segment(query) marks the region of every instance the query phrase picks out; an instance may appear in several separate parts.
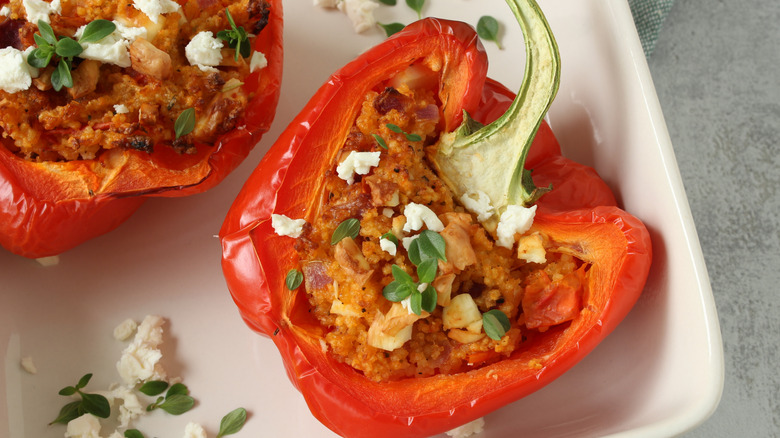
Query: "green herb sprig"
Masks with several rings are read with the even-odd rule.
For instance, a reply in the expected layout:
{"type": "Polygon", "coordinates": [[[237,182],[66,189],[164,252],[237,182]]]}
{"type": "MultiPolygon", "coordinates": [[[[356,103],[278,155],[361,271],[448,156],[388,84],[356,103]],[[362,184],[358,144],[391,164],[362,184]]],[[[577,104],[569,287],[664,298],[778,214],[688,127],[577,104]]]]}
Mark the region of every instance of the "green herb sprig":
{"type": "Polygon", "coordinates": [[[80,395],[81,401],[74,401],[65,405],[60,411],[57,417],[50,424],[66,424],[72,420],[81,416],[87,413],[94,415],[100,418],[108,418],[110,414],[110,405],[107,399],[103,395],[86,393],[81,391],[89,382],[92,377],[91,372],[81,377],[75,386],[67,386],[59,391],[59,395],[65,396],[80,395]]]}
{"type": "Polygon", "coordinates": [[[124,432],[123,436],[126,438],[145,438],[143,434],[141,432],[136,429],[129,429],[124,432]]]}
{"type": "Polygon", "coordinates": [[[359,220],[354,218],[350,218],[340,223],[334,231],[332,235],[331,241],[331,245],[335,245],[344,238],[349,237],[353,239],[357,237],[359,233],[360,229],[360,224],[359,220]]]}
{"type": "Polygon", "coordinates": [[[245,409],[240,407],[225,415],[220,422],[220,428],[216,438],[220,438],[227,435],[234,434],[241,430],[247,419],[247,413],[245,409]]]}
{"type": "Polygon", "coordinates": [[[394,280],[383,288],[383,296],[390,301],[399,302],[409,298],[411,311],[418,315],[424,311],[431,312],[435,309],[437,300],[437,293],[431,284],[435,279],[438,272],[438,260],[446,261],[445,249],[446,245],[442,235],[430,230],[424,230],[419,236],[411,242],[408,252],[410,261],[415,265],[418,278],[417,282],[398,265],[392,265],[391,269],[394,280]],[[426,285],[421,292],[420,286],[424,284],[426,285]]]}
{"type": "Polygon", "coordinates": [[[384,31],[387,37],[389,37],[399,32],[405,28],[404,24],[397,22],[391,23],[377,23],[384,31]]]}
{"type": "Polygon", "coordinates": [[[222,30],[217,33],[217,38],[218,38],[227,42],[229,47],[235,50],[235,61],[238,61],[239,55],[247,59],[251,53],[251,47],[248,41],[249,36],[242,25],[237,27],[228,9],[225,7],[225,12],[231,28],[227,30],[222,30]]]}
{"type": "MultiPolygon", "coordinates": [[[[189,394],[188,388],[183,383],[176,383],[170,387],[164,396],[159,396],[155,402],[150,404],[146,408],[147,411],[152,411],[159,408],[173,415],[180,415],[190,410],[194,405],[194,399],[189,394]]],[[[161,394],[164,390],[157,392],[155,391],[160,388],[155,388],[154,392],[151,389],[147,395],[156,395],[161,394]]]]}
{"type": "Polygon", "coordinates": [[[395,6],[397,2],[397,0],[379,0],[380,3],[391,6],[395,6]]]}
{"type": "Polygon", "coordinates": [[[196,123],[196,116],[194,108],[188,108],[181,112],[174,124],[174,128],[176,139],[178,139],[181,137],[190,133],[194,130],[196,123]]]}
{"type": "Polygon", "coordinates": [[[399,134],[403,134],[407,140],[412,142],[421,141],[422,137],[417,134],[411,134],[406,132],[398,126],[394,124],[389,123],[385,126],[391,131],[399,134]]]}
{"type": "Polygon", "coordinates": [[[386,142],[380,135],[376,134],[372,134],[372,135],[379,146],[383,148],[384,149],[388,149],[388,146],[386,142]]]}
{"type": "Polygon", "coordinates": [[[422,9],[425,3],[425,0],[406,0],[406,4],[411,8],[417,13],[418,19],[422,19],[422,9]]]}
{"type": "Polygon", "coordinates": [[[483,328],[489,338],[496,340],[500,340],[511,327],[510,321],[509,320],[505,313],[497,309],[493,309],[483,313],[482,319],[483,323],[483,328]]]}
{"type": "Polygon", "coordinates": [[[482,16],[478,21],[477,28],[477,32],[480,38],[489,41],[495,42],[499,49],[504,50],[498,39],[499,28],[499,24],[495,18],[491,16],[482,16]]]}
{"type": "Polygon", "coordinates": [[[290,269],[287,274],[285,281],[286,285],[289,290],[295,290],[302,284],[303,278],[303,274],[296,269],[290,269]]]}
{"type": "Polygon", "coordinates": [[[27,64],[37,68],[46,68],[53,60],[58,64],[52,73],[51,80],[52,87],[58,92],[64,87],[73,88],[72,68],[73,58],[81,54],[84,49],[81,43],[90,43],[99,41],[115,31],[116,26],[113,22],[102,19],[98,19],[91,22],[86,26],[82,35],[78,41],[68,37],[57,37],[50,25],[42,20],[37,21],[39,32],[33,35],[37,48],[31,51],[27,58],[27,64]]]}

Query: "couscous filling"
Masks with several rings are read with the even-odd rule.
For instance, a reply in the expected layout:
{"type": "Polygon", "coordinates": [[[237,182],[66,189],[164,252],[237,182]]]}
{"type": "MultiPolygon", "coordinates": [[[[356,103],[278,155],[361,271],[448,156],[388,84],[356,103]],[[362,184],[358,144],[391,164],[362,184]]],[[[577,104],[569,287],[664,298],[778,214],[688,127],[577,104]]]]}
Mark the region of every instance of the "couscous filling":
{"type": "Polygon", "coordinates": [[[366,95],[362,108],[330,172],[325,175],[317,217],[305,226],[296,244],[312,313],[326,329],[322,348],[376,382],[461,372],[509,357],[531,337],[554,326],[566,324],[578,315],[586,289],[587,265],[568,254],[557,252],[547,237],[532,230],[516,234],[511,248],[501,247],[477,219],[478,215],[467,210],[436,174],[426,158],[437,141],[441,124],[439,104],[435,93],[423,86],[391,83],[366,95]],[[428,284],[420,281],[423,275],[411,245],[426,232],[436,233],[445,244],[446,256],[436,261],[435,277],[428,284]],[[388,300],[388,285],[408,275],[424,301],[435,298],[436,304],[420,311],[407,300],[388,300]],[[482,315],[495,309],[506,315],[509,324],[500,336],[489,336],[482,315]],[[351,152],[373,153],[376,159],[346,176],[345,163],[358,160],[351,152]],[[360,221],[357,234],[343,236],[344,223],[349,220],[360,221]],[[436,294],[425,298],[429,288],[436,294]]]}
{"type": "Polygon", "coordinates": [[[0,1],[3,11],[0,21],[0,55],[8,64],[0,85],[0,140],[3,146],[21,158],[34,161],[67,161],[97,158],[103,151],[119,148],[153,152],[155,147],[171,147],[182,153],[195,153],[197,147],[208,147],[221,135],[235,128],[252,96],[240,85],[253,69],[250,57],[236,56],[228,41],[217,38],[219,32],[233,29],[226,10],[236,26],[242,27],[248,35],[258,35],[268,21],[269,5],[264,0],[243,0],[235,2],[227,0],[172,2],[54,0],[50,2],[12,0],[0,1]],[[116,31],[96,42],[81,44],[83,52],[71,57],[56,53],[40,69],[28,63],[31,51],[46,45],[46,29],[39,29],[39,19],[50,26],[54,38],[79,41],[85,26],[98,19],[116,23],[116,31]],[[183,132],[176,125],[181,115],[191,108],[195,125],[183,132]],[[62,78],[71,76],[72,85],[62,78]]]}

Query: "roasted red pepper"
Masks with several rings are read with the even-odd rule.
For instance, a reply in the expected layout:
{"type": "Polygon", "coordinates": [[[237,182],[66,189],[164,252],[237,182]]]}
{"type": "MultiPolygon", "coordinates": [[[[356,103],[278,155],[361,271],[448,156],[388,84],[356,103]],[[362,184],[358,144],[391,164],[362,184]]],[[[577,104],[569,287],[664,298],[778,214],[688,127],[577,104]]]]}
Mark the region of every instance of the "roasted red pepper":
{"type": "Polygon", "coordinates": [[[216,185],[244,159],[270,125],[274,117],[279,95],[282,67],[282,0],[265,0],[256,4],[269,8],[267,24],[252,42],[253,49],[266,55],[268,66],[247,76],[242,86],[252,97],[243,116],[234,129],[218,137],[213,145],[198,145],[196,154],[179,154],[169,147],[155,147],[153,153],[127,148],[118,153],[103,154],[92,160],[34,162],[19,158],[0,143],[0,245],[17,254],[32,258],[59,254],[85,241],[114,229],[131,215],[149,196],[178,197],[202,192],[216,185]]]}
{"type": "Polygon", "coordinates": [[[283,133],[253,173],[230,210],[220,233],[223,247],[223,269],[230,290],[244,320],[253,329],[271,338],[281,353],[290,379],[303,395],[315,417],[341,436],[367,437],[430,436],[471,421],[543,387],[580,361],[624,318],[640,294],[649,269],[651,254],[649,235],[640,221],[616,207],[615,199],[606,184],[591,169],[564,158],[550,128],[542,123],[525,163],[533,169],[534,181],[542,186],[552,184],[554,188],[537,202],[538,210],[533,228],[547,235],[560,251],[571,253],[590,266],[581,312],[568,324],[556,325],[532,338],[510,357],[464,373],[376,382],[324,352],[320,343],[326,330],[309,312],[310,305],[303,287],[291,292],[284,283],[287,271],[299,265],[293,238],[277,236],[271,225],[272,213],[307,219],[317,210],[322,175],[331,168],[347,131],[351,127],[365,94],[415,62],[441,66],[431,79],[437,82],[443,109],[443,126],[448,132],[457,126],[463,109],[479,121],[486,123],[504,113],[514,95],[485,76],[486,58],[474,32],[467,24],[427,18],[410,26],[335,73],[283,133]]]}

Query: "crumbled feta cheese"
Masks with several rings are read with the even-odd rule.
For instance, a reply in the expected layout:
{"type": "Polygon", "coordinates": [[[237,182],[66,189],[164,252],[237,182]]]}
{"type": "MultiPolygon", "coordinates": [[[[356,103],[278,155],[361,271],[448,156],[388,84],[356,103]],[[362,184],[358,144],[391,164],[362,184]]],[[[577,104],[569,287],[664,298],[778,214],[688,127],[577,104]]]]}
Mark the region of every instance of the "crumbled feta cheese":
{"type": "Polygon", "coordinates": [[[389,253],[390,255],[395,256],[397,253],[397,248],[396,244],[389,240],[384,238],[381,238],[379,242],[380,244],[380,248],[385,251],[389,253]]]}
{"type": "Polygon", "coordinates": [[[337,167],[337,173],[340,178],[350,184],[354,183],[354,174],[364,175],[368,174],[371,168],[378,166],[380,159],[380,152],[360,152],[352,151],[337,167]]]}
{"type": "Polygon", "coordinates": [[[100,434],[101,426],[97,417],[88,413],[68,422],[64,436],[67,438],[100,438],[100,434]]]}
{"type": "Polygon", "coordinates": [[[144,382],[151,379],[158,380],[165,380],[166,375],[159,361],[163,355],[157,347],[162,343],[162,326],[164,322],[160,316],[147,316],[138,328],[135,338],[124,350],[120,359],[117,363],[117,370],[125,383],[132,386],[139,382],[144,382]]]}
{"type": "Polygon", "coordinates": [[[411,296],[412,295],[408,296],[404,299],[400,301],[401,304],[403,308],[407,310],[409,314],[413,314],[414,313],[411,308],[411,296]]]}
{"type": "Polygon", "coordinates": [[[179,4],[171,0],[133,0],[134,7],[148,16],[153,23],[157,23],[160,15],[177,11],[180,7],[179,4]]]}
{"type": "Polygon", "coordinates": [[[376,20],[374,16],[374,11],[379,5],[375,0],[342,0],[337,5],[338,9],[346,14],[351,21],[354,29],[356,33],[361,33],[375,26],[376,24],[376,20]]]}
{"type": "Polygon", "coordinates": [[[313,0],[313,5],[318,6],[326,8],[335,8],[341,0],[313,0]]]}
{"type": "Polygon", "coordinates": [[[402,239],[402,245],[408,252],[411,242],[420,236],[418,235],[412,235],[414,236],[404,237],[402,239]]]}
{"type": "Polygon", "coordinates": [[[138,326],[136,322],[132,319],[128,318],[115,327],[113,333],[114,338],[121,341],[124,341],[130,338],[135,332],[138,326]]]}
{"type": "Polygon", "coordinates": [[[114,105],[114,110],[116,114],[125,114],[130,112],[127,106],[123,104],[118,104],[114,105]]]}
{"type": "Polygon", "coordinates": [[[454,438],[465,438],[475,434],[479,434],[483,431],[485,420],[484,422],[484,418],[479,418],[471,422],[458,427],[446,432],[447,435],[454,438]]]}
{"type": "Polygon", "coordinates": [[[516,233],[524,233],[531,227],[535,214],[537,206],[535,205],[529,208],[517,205],[509,205],[506,210],[501,215],[496,231],[498,239],[497,245],[511,249],[515,241],[514,237],[516,233]]]}
{"type": "Polygon", "coordinates": [[[32,357],[28,356],[21,358],[20,364],[22,368],[23,369],[28,373],[33,375],[37,373],[37,369],[33,361],[32,357]]]}
{"type": "Polygon", "coordinates": [[[49,14],[54,13],[60,14],[62,10],[60,0],[53,0],[49,3],[42,0],[23,0],[22,3],[26,13],[28,21],[37,25],[39,20],[50,24],[49,14]]]}
{"type": "Polygon", "coordinates": [[[303,226],[306,222],[304,219],[292,219],[284,215],[272,214],[272,226],[276,234],[282,236],[288,236],[294,238],[298,238],[302,232],[303,226]]]}
{"type": "Polygon", "coordinates": [[[443,224],[432,210],[426,206],[415,203],[410,203],[405,206],[404,215],[406,219],[403,229],[406,232],[420,230],[424,223],[428,229],[437,232],[441,231],[445,228],[443,224]]]}
{"type": "Polygon", "coordinates": [[[206,432],[200,424],[189,422],[186,426],[183,438],[206,438],[206,432]]]}
{"type": "Polygon", "coordinates": [[[9,16],[10,12],[11,12],[10,8],[6,5],[0,7],[0,16],[9,16]]]}
{"type": "Polygon", "coordinates": [[[132,387],[120,386],[113,390],[111,394],[114,399],[120,399],[124,402],[119,406],[119,414],[118,418],[120,428],[126,429],[130,426],[131,422],[145,413],[145,408],[138,399],[137,395],[133,392],[132,387]]]}
{"type": "Polygon", "coordinates": [[[262,52],[257,51],[253,51],[252,55],[250,59],[250,73],[261,69],[265,68],[268,64],[266,57],[262,52]]]}
{"type": "Polygon", "coordinates": [[[46,257],[42,257],[34,259],[40,264],[40,265],[44,267],[48,267],[55,266],[59,264],[59,256],[50,256],[46,257]]]}
{"type": "Polygon", "coordinates": [[[482,222],[488,219],[494,215],[494,209],[490,202],[489,196],[484,192],[477,190],[472,190],[467,192],[460,197],[460,201],[467,210],[477,215],[477,220],[482,222]]]}
{"type": "Polygon", "coordinates": [[[119,431],[114,430],[107,438],[124,438],[124,434],[123,436],[119,431]]]}
{"type": "Polygon", "coordinates": [[[209,68],[219,65],[222,60],[221,50],[223,46],[223,41],[215,37],[211,31],[201,31],[193,37],[185,48],[185,53],[188,60],[191,65],[196,65],[206,72],[209,68]]]}
{"type": "MultiPolygon", "coordinates": [[[[116,65],[125,68],[131,66],[131,61],[128,49],[131,43],[138,38],[146,38],[147,34],[146,28],[142,27],[129,27],[117,21],[112,21],[116,26],[116,30],[99,41],[82,43],[83,51],[78,56],[84,59],[96,60],[104,63],[116,65]]],[[[86,25],[77,28],[75,35],[77,39],[83,35],[86,25]]]]}
{"type": "Polygon", "coordinates": [[[0,48],[0,89],[9,93],[14,93],[27,89],[31,86],[33,77],[37,77],[39,72],[37,68],[32,67],[27,64],[26,59],[32,47],[23,52],[13,47],[0,48]]]}

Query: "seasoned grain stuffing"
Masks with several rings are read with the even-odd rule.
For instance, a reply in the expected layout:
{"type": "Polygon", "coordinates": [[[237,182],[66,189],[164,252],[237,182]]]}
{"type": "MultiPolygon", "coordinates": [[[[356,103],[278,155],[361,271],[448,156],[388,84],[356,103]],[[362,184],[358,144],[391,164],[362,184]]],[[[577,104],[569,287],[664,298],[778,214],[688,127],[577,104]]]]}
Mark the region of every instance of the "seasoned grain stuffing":
{"type": "MultiPolygon", "coordinates": [[[[72,59],[71,72],[73,84],[55,92],[52,81],[57,72],[58,56],[41,69],[21,64],[15,67],[20,79],[14,84],[0,84],[0,139],[2,145],[18,157],[37,162],[55,162],[93,159],[112,149],[133,149],[150,153],[160,148],[170,148],[181,155],[198,153],[200,148],[209,148],[217,137],[237,127],[251,97],[240,85],[250,72],[249,58],[237,57],[227,43],[213,54],[217,60],[213,67],[203,68],[188,61],[184,50],[198,34],[205,32],[216,34],[231,27],[224,8],[227,8],[236,25],[255,35],[262,31],[268,19],[268,4],[263,0],[165,1],[161,2],[76,0],[61,0],[59,8],[46,16],[56,36],[78,40],[86,25],[98,19],[113,21],[116,26],[115,32],[96,42],[82,43],[84,51],[72,59]],[[196,111],[196,123],[191,133],[176,138],[175,121],[189,107],[196,111]]],[[[31,50],[40,46],[41,30],[22,0],[0,1],[9,12],[0,20],[0,49],[26,60],[31,50]]]]}
{"type": "Polygon", "coordinates": [[[433,90],[396,84],[366,94],[362,109],[324,181],[319,209],[296,242],[312,314],[327,328],[322,349],[376,382],[462,372],[506,358],[526,341],[553,326],[567,324],[580,312],[586,287],[587,264],[556,249],[547,237],[533,230],[515,234],[509,248],[498,246],[494,237],[476,220],[479,212],[471,213],[462,206],[432,168],[426,157],[435,149],[440,127],[439,103],[433,90]],[[442,237],[447,255],[437,261],[436,277],[428,284],[419,282],[417,263],[413,262],[413,240],[433,232],[442,237]],[[397,301],[386,298],[387,290],[400,277],[408,277],[420,294],[432,287],[435,293],[435,308],[414,312],[410,298],[397,301]],[[353,152],[373,152],[380,155],[379,163],[364,174],[353,174],[350,179],[341,178],[336,169],[353,152]],[[508,317],[511,327],[494,340],[483,326],[483,314],[496,309],[508,317]],[[360,230],[356,236],[347,236],[332,246],[331,238],[338,225],[350,218],[360,219],[360,230]]]}

